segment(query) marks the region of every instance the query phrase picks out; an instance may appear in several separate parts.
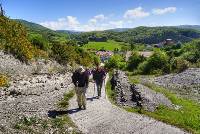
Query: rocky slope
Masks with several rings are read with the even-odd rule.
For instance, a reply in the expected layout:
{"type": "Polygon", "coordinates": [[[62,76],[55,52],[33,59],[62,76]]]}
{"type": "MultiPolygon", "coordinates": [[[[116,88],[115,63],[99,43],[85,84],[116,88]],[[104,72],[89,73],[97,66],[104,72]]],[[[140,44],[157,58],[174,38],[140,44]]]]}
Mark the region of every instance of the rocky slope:
{"type": "MultiPolygon", "coordinates": [[[[5,74],[9,76],[9,87],[0,87],[0,134],[27,133],[33,133],[32,129],[33,129],[35,133],[42,133],[46,134],[53,133],[60,133],[58,129],[53,124],[53,126],[46,121],[51,121],[50,117],[53,111],[59,111],[58,102],[63,98],[63,94],[69,91],[74,88],[71,82],[71,72],[69,72],[69,68],[60,65],[54,61],[50,61],[40,60],[35,62],[28,65],[22,63],[11,55],[0,52],[0,73],[5,74]],[[37,119],[36,124],[38,125],[33,125],[31,130],[26,128],[26,131],[18,128],[27,127],[32,121],[37,119]],[[21,126],[20,121],[23,120],[24,126],[21,126]]],[[[68,128],[64,128],[66,129],[63,133],[68,133],[68,128]]]]}
{"type": "Polygon", "coordinates": [[[200,104],[200,68],[191,68],[181,73],[177,74],[171,74],[154,78],[148,79],[148,81],[152,82],[158,85],[162,86],[175,92],[182,96],[183,96],[189,99],[192,99],[199,102],[200,104]]]}

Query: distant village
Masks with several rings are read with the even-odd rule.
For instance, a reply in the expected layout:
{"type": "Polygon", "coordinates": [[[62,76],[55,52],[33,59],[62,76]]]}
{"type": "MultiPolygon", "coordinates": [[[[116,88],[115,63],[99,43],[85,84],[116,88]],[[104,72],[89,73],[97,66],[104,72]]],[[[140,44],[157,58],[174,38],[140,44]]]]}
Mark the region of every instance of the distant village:
{"type": "MultiPolygon", "coordinates": [[[[89,51],[94,53],[98,56],[99,56],[101,61],[104,62],[110,59],[110,57],[114,55],[115,53],[120,54],[124,54],[124,52],[116,51],[111,51],[102,49],[98,50],[94,49],[88,49],[89,51]]],[[[165,40],[157,44],[151,45],[147,45],[146,47],[151,49],[151,48],[155,47],[156,48],[160,48],[168,46],[171,46],[177,44],[171,39],[165,39],[165,40]]],[[[106,42],[107,40],[107,38],[105,37],[101,37],[91,36],[87,39],[90,41],[99,42],[106,42]]],[[[145,57],[150,57],[152,54],[152,52],[148,51],[143,51],[145,52],[140,52],[139,54],[145,57]]]]}

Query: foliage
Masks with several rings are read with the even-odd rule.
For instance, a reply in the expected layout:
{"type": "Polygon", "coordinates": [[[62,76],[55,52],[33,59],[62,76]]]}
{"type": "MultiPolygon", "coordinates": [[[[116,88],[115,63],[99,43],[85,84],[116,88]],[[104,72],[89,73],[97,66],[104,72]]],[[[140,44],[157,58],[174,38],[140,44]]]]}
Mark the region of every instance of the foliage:
{"type": "Polygon", "coordinates": [[[188,68],[189,68],[189,62],[186,60],[180,57],[176,57],[178,58],[173,58],[171,61],[171,69],[174,70],[174,71],[179,73],[182,72],[188,68]]]}
{"type": "Polygon", "coordinates": [[[4,87],[8,86],[8,81],[9,81],[7,76],[0,74],[0,87],[4,87]]]}
{"type": "Polygon", "coordinates": [[[196,40],[194,40],[185,44],[182,48],[182,57],[188,61],[192,63],[196,63],[200,58],[200,52],[199,54],[200,48],[200,39],[196,40]]]}
{"type": "Polygon", "coordinates": [[[46,40],[51,43],[51,42],[55,42],[58,41],[56,42],[66,43],[69,38],[69,35],[65,33],[60,33],[49,29],[38,24],[37,24],[23,20],[15,19],[17,20],[13,20],[20,23],[24,26],[25,26],[26,29],[29,35],[31,36],[31,34],[37,34],[41,35],[44,39],[45,40],[46,40]]]}
{"type": "Polygon", "coordinates": [[[145,59],[143,56],[139,55],[140,54],[136,51],[132,53],[131,57],[129,57],[127,68],[129,71],[133,71],[133,70],[137,69],[138,65],[144,61],[145,59]]]}
{"type": "Polygon", "coordinates": [[[165,52],[158,49],[156,50],[155,50],[153,55],[148,58],[147,61],[145,61],[138,66],[139,71],[143,74],[149,74],[164,73],[169,73],[170,71],[170,66],[168,62],[169,60],[169,58],[165,52]]]}
{"type": "Polygon", "coordinates": [[[119,69],[123,69],[124,65],[123,61],[124,61],[123,57],[117,54],[115,55],[114,55],[105,63],[105,67],[109,69],[113,69],[114,68],[119,69]]]}
{"type": "Polygon", "coordinates": [[[31,34],[29,37],[30,42],[36,47],[39,49],[45,50],[46,51],[50,49],[50,47],[48,41],[43,38],[42,35],[38,34],[31,34]]]}
{"type": "Polygon", "coordinates": [[[59,44],[61,43],[58,42],[54,43],[52,48],[53,54],[52,56],[60,63],[64,64],[71,63],[74,61],[75,61],[76,57],[78,57],[78,55],[76,51],[74,46],[63,44],[59,44]]]}
{"type": "Polygon", "coordinates": [[[4,50],[5,51],[9,53],[12,53],[14,56],[22,61],[26,62],[29,60],[33,59],[34,57],[38,57],[47,56],[47,54],[43,51],[35,47],[29,42],[28,37],[26,30],[23,25],[19,23],[9,19],[5,17],[0,17],[0,44],[3,46],[1,46],[4,50]]]}
{"type": "Polygon", "coordinates": [[[100,63],[101,61],[99,56],[94,56],[93,59],[94,59],[94,63],[96,66],[100,65],[100,63]]]}

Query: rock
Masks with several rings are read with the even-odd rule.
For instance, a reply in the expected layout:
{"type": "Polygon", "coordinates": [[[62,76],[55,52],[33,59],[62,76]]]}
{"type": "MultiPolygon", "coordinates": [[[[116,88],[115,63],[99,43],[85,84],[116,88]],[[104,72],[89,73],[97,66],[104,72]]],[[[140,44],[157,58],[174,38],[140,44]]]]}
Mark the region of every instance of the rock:
{"type": "Polygon", "coordinates": [[[186,98],[188,98],[196,101],[200,103],[200,99],[199,101],[200,95],[200,68],[190,68],[181,73],[177,74],[172,74],[161,76],[154,78],[150,79],[146,79],[146,81],[147,81],[166,88],[173,91],[174,92],[186,98]]]}
{"type": "Polygon", "coordinates": [[[9,95],[16,96],[23,94],[21,92],[14,89],[10,91],[9,95]]]}
{"type": "Polygon", "coordinates": [[[155,111],[158,106],[160,105],[164,105],[168,107],[172,107],[172,104],[170,100],[162,94],[160,93],[158,93],[152,90],[147,87],[140,84],[135,85],[131,85],[125,73],[121,71],[117,71],[119,72],[113,77],[115,77],[115,81],[112,83],[115,83],[114,91],[115,90],[117,94],[116,100],[118,104],[124,106],[137,107],[141,107],[148,111],[155,111]]]}
{"type": "Polygon", "coordinates": [[[56,86],[55,89],[56,90],[60,90],[61,89],[60,86],[56,86]]]}

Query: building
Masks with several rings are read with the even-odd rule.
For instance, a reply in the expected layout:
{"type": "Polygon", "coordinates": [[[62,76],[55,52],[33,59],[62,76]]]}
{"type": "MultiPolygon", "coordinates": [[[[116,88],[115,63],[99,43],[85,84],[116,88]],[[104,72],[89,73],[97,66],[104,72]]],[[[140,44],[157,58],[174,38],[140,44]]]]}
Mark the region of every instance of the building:
{"type": "Polygon", "coordinates": [[[104,62],[110,59],[110,57],[114,55],[115,54],[111,51],[98,51],[97,50],[96,55],[100,57],[101,61],[104,62]]]}

